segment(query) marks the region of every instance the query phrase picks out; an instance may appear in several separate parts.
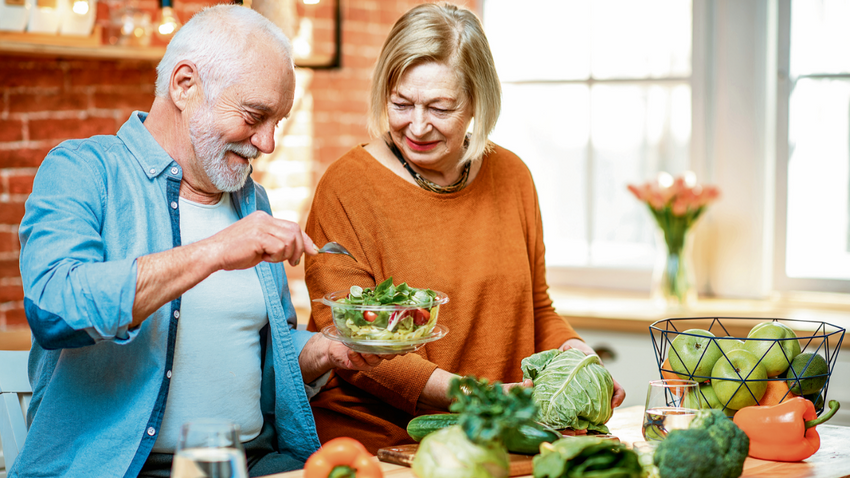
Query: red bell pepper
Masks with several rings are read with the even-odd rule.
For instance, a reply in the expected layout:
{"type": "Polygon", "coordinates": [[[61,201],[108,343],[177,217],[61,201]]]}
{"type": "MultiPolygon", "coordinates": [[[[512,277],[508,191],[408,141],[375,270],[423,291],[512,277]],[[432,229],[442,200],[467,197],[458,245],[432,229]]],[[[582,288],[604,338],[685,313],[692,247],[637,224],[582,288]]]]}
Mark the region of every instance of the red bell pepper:
{"type": "Polygon", "coordinates": [[[736,413],[733,420],[750,438],[749,456],[765,460],[789,462],[801,461],[811,456],[820,448],[820,438],[814,426],[829,420],[841,405],[833,399],[829,403],[830,410],[818,419],[813,403],[803,397],[794,397],[779,404],[770,406],[752,406],[743,408],[736,413]]]}

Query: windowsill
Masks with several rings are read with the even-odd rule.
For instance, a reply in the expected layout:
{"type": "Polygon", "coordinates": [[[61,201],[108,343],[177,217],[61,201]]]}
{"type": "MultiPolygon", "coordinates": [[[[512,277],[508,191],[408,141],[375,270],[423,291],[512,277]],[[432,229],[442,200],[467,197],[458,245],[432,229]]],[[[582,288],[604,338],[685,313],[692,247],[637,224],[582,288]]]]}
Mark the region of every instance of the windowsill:
{"type": "MultiPolygon", "coordinates": [[[[646,293],[597,289],[587,289],[560,287],[550,287],[550,294],[557,312],[568,320],[574,328],[647,333],[651,324],[659,320],[670,318],[697,318],[714,317],[798,319],[817,322],[824,322],[845,329],[850,328],[850,296],[843,294],[799,293],[780,295],[766,299],[740,299],[703,297],[690,307],[671,309],[655,304],[646,293]]],[[[723,324],[731,336],[745,337],[753,321],[722,320],[723,324]]],[[[794,329],[802,331],[814,331],[817,327],[807,327],[802,322],[789,323],[794,329]]],[[[845,340],[841,347],[850,348],[850,340],[845,340]]],[[[704,319],[698,326],[708,323],[704,319]]]]}

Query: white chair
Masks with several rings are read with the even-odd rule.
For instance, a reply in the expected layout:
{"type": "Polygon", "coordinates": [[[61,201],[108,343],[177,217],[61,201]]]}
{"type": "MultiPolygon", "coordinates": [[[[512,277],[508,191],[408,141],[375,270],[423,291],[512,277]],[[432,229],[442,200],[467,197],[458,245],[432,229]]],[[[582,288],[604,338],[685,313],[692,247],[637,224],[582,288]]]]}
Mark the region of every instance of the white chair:
{"type": "Polygon", "coordinates": [[[0,351],[0,444],[2,444],[3,460],[5,464],[5,469],[9,469],[22,448],[27,434],[26,413],[32,393],[28,378],[27,367],[29,351],[0,351]]]}

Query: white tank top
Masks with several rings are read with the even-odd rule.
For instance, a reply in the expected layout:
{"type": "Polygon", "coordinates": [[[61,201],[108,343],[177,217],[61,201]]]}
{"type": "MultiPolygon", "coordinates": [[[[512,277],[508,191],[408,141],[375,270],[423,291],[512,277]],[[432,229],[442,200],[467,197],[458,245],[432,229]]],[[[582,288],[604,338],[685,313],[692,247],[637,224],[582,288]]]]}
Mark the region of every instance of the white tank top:
{"type": "MultiPolygon", "coordinates": [[[[182,297],[170,386],[164,417],[153,451],[161,453],[174,453],[182,423],[201,418],[220,418],[232,421],[240,425],[242,442],[253,439],[260,433],[263,422],[260,405],[261,379],[261,353],[259,331],[268,321],[264,298],[256,271],[252,268],[246,270],[218,271],[185,293],[182,297]]],[[[182,244],[187,245],[213,235],[239,220],[228,193],[224,193],[220,202],[214,205],[203,205],[180,198],[180,224],[182,244]]]]}

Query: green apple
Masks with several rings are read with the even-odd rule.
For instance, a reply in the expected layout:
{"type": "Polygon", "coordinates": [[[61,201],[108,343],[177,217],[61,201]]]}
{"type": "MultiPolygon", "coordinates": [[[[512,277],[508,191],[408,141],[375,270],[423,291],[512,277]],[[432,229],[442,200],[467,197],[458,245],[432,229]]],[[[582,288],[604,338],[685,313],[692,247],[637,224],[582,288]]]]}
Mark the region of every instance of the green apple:
{"type": "Polygon", "coordinates": [[[700,385],[699,390],[692,393],[688,393],[683,399],[682,406],[686,408],[699,409],[721,409],[722,405],[719,401],[709,382],[700,385]]]}
{"type": "Polygon", "coordinates": [[[744,342],[734,337],[726,336],[727,337],[717,338],[716,342],[724,354],[729,352],[733,350],[742,349],[744,346],[744,342]]]}
{"type": "Polygon", "coordinates": [[[683,378],[694,378],[698,382],[708,379],[715,362],[722,356],[722,352],[713,339],[715,337],[711,332],[700,329],[689,329],[677,335],[672,342],[668,355],[670,365],[674,372],[683,375],[683,378]]]}
{"type": "Polygon", "coordinates": [[[785,372],[794,358],[801,353],[801,348],[794,332],[788,327],[777,322],[766,322],[758,325],[749,332],[744,348],[760,359],[770,377],[775,377],[785,372]]]}
{"type": "Polygon", "coordinates": [[[744,349],[737,349],[730,352],[716,362],[711,373],[712,377],[711,384],[719,403],[734,410],[738,410],[744,407],[754,405],[763,397],[767,387],[767,372],[764,366],[755,355],[744,349]]]}
{"type": "Polygon", "coordinates": [[[723,404],[721,404],[711,384],[709,383],[705,383],[700,385],[698,393],[693,394],[689,394],[684,397],[682,406],[686,408],[697,409],[717,409],[722,411],[728,416],[733,416],[736,411],[730,408],[724,408],[723,404]]]}
{"type": "Polygon", "coordinates": [[[793,330],[788,326],[784,324],[777,321],[766,321],[760,323],[750,329],[748,336],[756,331],[761,328],[767,325],[773,325],[781,327],[793,332],[793,330]]]}

